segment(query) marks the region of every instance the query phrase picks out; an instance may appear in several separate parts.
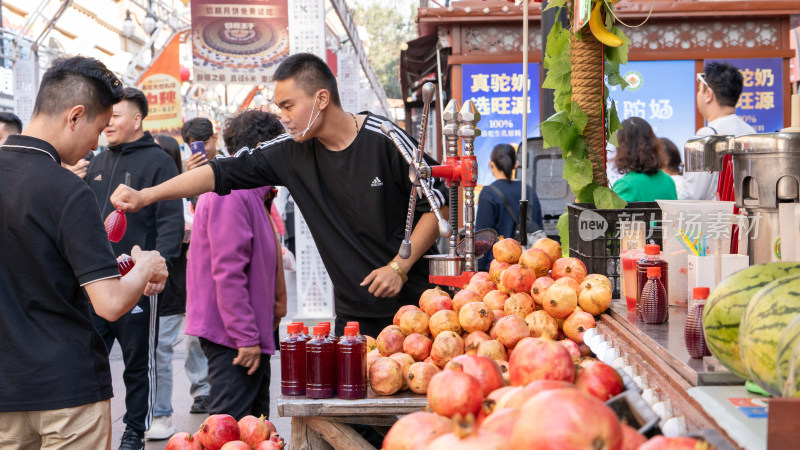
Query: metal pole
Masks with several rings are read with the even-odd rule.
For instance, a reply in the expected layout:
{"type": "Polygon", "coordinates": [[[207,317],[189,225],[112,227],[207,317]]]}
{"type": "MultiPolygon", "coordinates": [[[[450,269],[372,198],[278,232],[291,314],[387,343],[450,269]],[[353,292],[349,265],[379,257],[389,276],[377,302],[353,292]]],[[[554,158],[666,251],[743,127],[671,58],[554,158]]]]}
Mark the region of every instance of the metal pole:
{"type": "MultiPolygon", "coordinates": [[[[521,181],[522,186],[521,201],[527,201],[527,148],[528,104],[529,76],[528,72],[529,50],[529,37],[528,32],[529,26],[528,19],[529,13],[528,8],[529,0],[523,0],[523,80],[522,111],[522,141],[521,145],[522,169],[521,181]]],[[[525,222],[522,219],[520,223],[525,222]]]]}

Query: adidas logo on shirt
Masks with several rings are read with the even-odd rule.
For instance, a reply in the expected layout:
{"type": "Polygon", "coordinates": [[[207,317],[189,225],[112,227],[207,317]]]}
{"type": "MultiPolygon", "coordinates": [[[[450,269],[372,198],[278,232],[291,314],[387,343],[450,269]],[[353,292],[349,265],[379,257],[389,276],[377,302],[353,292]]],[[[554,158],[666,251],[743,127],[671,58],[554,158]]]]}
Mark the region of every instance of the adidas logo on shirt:
{"type": "Polygon", "coordinates": [[[94,179],[94,180],[98,181],[102,181],[102,174],[98,174],[94,179]]]}
{"type": "Polygon", "coordinates": [[[377,177],[375,177],[371,184],[371,187],[379,187],[383,185],[382,181],[377,177]]]}
{"type": "Polygon", "coordinates": [[[142,308],[138,305],[137,305],[131,310],[131,314],[137,314],[142,313],[144,312],[142,308]]]}

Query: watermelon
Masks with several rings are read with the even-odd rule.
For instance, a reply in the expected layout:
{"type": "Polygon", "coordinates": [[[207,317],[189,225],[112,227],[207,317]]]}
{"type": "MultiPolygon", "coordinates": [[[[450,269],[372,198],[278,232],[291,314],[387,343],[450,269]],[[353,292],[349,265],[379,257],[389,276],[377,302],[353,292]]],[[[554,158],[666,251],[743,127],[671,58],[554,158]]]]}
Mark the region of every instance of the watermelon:
{"type": "Polygon", "coordinates": [[[794,273],[800,273],[800,263],[777,262],[751,266],[735,273],[724,279],[713,291],[709,297],[703,312],[703,325],[706,342],[712,354],[727,368],[733,373],[743,378],[748,378],[741,360],[739,350],[739,326],[746,307],[750,300],[756,292],[770,282],[794,273]]]}
{"type": "Polygon", "coordinates": [[[800,349],[799,342],[800,344],[800,314],[798,314],[782,333],[778,344],[777,361],[776,366],[779,385],[782,387],[784,396],[794,396],[794,393],[800,394],[797,388],[800,383],[800,379],[797,372],[800,368],[800,360],[794,359],[794,349],[800,349]],[[791,367],[794,362],[795,367],[791,367]]]}
{"type": "Polygon", "coordinates": [[[777,360],[778,344],[781,334],[800,312],[800,274],[795,274],[772,281],[757,292],[745,310],[740,327],[739,343],[740,353],[745,369],[751,380],[771,394],[777,396],[781,395],[782,389],[779,382],[776,368],[777,360]]]}

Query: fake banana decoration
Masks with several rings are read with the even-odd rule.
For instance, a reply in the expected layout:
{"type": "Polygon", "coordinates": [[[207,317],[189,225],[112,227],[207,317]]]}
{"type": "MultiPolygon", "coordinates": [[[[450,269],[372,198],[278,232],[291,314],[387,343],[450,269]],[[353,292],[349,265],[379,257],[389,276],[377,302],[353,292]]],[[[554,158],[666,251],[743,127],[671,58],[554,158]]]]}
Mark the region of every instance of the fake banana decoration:
{"type": "Polygon", "coordinates": [[[603,0],[598,0],[590,15],[589,26],[595,37],[604,45],[612,47],[620,47],[624,42],[618,37],[608,30],[605,27],[602,17],[603,0]]]}

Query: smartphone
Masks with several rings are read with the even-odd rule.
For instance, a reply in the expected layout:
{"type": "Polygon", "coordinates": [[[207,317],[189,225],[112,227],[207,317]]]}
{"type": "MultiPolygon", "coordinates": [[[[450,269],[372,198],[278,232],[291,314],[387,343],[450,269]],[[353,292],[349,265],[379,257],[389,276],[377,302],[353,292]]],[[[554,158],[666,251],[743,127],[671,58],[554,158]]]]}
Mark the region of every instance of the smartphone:
{"type": "Polygon", "coordinates": [[[206,154],[205,146],[203,141],[195,141],[190,144],[190,146],[192,154],[201,154],[205,156],[206,154]]]}

